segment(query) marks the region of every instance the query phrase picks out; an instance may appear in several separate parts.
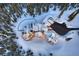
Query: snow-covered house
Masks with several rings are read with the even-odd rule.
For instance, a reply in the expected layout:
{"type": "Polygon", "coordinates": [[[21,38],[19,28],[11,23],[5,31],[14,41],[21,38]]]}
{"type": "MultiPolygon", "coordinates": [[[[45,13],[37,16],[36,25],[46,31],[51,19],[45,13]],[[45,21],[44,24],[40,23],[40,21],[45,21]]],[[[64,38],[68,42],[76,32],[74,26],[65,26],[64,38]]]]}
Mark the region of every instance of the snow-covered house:
{"type": "Polygon", "coordinates": [[[49,27],[51,24],[53,24],[53,19],[52,16],[48,16],[43,21],[42,23],[38,22],[37,20],[34,19],[25,19],[19,23],[18,30],[22,30],[22,38],[28,41],[33,40],[36,37],[41,39],[45,39],[45,41],[50,41],[54,43],[56,43],[56,40],[54,40],[55,38],[53,38],[55,36],[54,33],[52,31],[51,32],[49,31],[50,28],[49,27]],[[51,33],[51,37],[48,34],[49,34],[49,32],[51,33]],[[53,35],[52,35],[53,34],[53,35]],[[54,35],[54,36],[53,36],[54,35]]]}

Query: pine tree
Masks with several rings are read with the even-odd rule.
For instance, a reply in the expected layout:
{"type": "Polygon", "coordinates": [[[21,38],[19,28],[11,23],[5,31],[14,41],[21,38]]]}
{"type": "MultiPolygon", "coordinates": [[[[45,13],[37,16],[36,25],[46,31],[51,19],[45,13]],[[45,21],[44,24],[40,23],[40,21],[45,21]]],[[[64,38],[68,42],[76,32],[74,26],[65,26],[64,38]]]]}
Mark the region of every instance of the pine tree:
{"type": "Polygon", "coordinates": [[[59,19],[61,17],[65,10],[67,10],[68,6],[68,4],[61,4],[60,11],[61,9],[61,12],[58,17],[59,19]]]}
{"type": "Polygon", "coordinates": [[[68,21],[72,21],[76,16],[79,12],[79,9],[75,11],[70,15],[67,17],[69,18],[68,21]]]}

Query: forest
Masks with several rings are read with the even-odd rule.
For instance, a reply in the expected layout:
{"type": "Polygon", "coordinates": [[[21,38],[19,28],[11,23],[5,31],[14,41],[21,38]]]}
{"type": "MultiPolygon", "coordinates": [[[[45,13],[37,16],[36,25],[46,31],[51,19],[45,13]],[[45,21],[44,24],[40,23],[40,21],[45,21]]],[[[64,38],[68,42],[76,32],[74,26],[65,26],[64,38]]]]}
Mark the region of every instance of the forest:
{"type": "MultiPolygon", "coordinates": [[[[18,18],[21,18],[23,14],[26,18],[28,14],[29,15],[33,17],[34,18],[37,16],[39,16],[44,13],[47,13],[51,7],[54,12],[55,10],[59,9],[60,13],[57,18],[61,18],[61,17],[65,11],[74,9],[78,9],[76,10],[71,14],[68,16],[68,20],[66,21],[70,22],[73,21],[77,14],[79,14],[79,4],[73,3],[10,3],[12,4],[8,3],[0,3],[0,55],[5,56],[24,56],[22,55],[27,56],[33,56],[33,52],[29,49],[26,53],[23,49],[21,52],[22,47],[17,45],[15,41],[14,40],[19,38],[17,37],[15,32],[13,31],[12,27],[15,27],[15,25],[12,25],[18,21],[18,18]]],[[[54,55],[50,53],[49,55],[54,55]]],[[[40,56],[42,55],[40,54],[39,54],[40,56]]]]}

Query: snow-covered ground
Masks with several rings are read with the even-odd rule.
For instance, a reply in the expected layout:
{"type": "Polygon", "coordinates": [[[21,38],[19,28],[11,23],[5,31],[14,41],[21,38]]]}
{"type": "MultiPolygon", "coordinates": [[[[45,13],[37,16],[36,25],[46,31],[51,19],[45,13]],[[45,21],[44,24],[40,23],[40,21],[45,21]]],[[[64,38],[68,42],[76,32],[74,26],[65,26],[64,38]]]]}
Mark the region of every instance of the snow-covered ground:
{"type": "Polygon", "coordinates": [[[19,17],[18,20],[15,24],[14,22],[15,27],[13,27],[13,29],[16,34],[18,38],[17,40],[16,38],[16,41],[18,45],[23,47],[23,50],[28,51],[26,50],[31,49],[34,53],[34,55],[39,55],[40,52],[42,55],[49,55],[49,53],[53,53],[53,55],[79,55],[79,45],[78,47],[79,43],[79,38],[78,40],[79,37],[77,33],[77,31],[71,31],[64,36],[59,36],[61,35],[56,34],[56,39],[59,41],[55,44],[49,44],[46,40],[42,40],[39,38],[35,37],[34,40],[30,41],[25,41],[22,37],[22,31],[20,30],[24,29],[24,25],[25,26],[32,22],[33,23],[42,23],[44,20],[50,18],[48,17],[53,17],[54,19],[54,21],[56,21],[60,23],[66,22],[64,23],[66,23],[68,27],[73,27],[74,28],[79,27],[79,22],[78,24],[79,20],[78,21],[79,17],[79,14],[77,15],[73,21],[69,22],[67,22],[68,16],[69,15],[76,9],[70,10],[65,11],[63,15],[62,15],[60,19],[58,18],[57,18],[60,13],[59,9],[56,9],[54,12],[52,9],[51,7],[47,13],[42,13],[42,14],[38,16],[38,15],[33,18],[32,16],[28,15],[24,16],[23,14],[20,19],[19,17]],[[64,40],[68,37],[72,37],[73,39],[67,42],[67,41],[64,40]]]}

